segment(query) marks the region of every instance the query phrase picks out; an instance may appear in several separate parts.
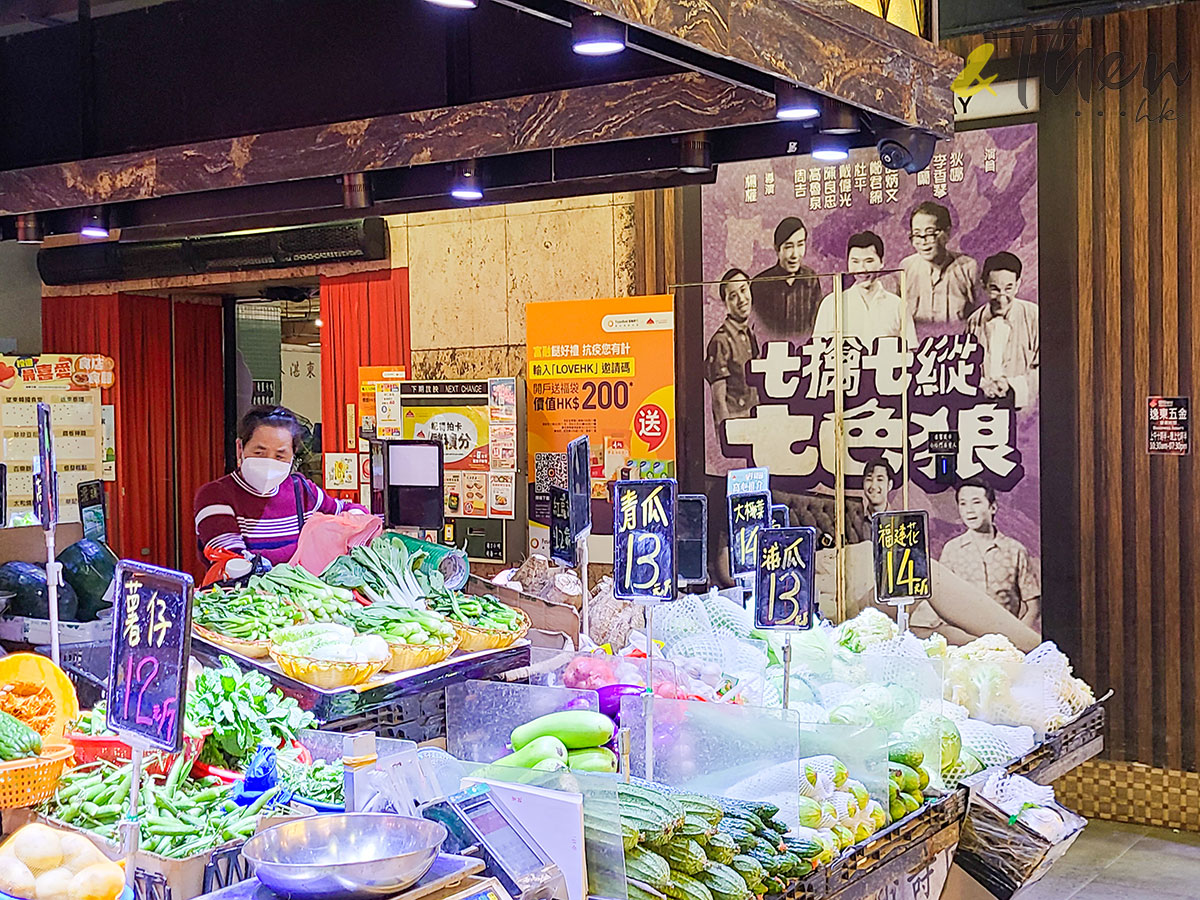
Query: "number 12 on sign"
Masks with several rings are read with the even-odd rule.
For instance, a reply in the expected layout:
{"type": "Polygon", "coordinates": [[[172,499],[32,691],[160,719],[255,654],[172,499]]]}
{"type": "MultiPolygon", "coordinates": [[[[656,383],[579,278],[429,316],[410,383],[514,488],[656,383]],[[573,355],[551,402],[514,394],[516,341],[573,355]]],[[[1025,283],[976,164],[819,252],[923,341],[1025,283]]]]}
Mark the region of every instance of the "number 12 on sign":
{"type": "Polygon", "coordinates": [[[812,627],[815,598],[814,586],[815,570],[816,529],[811,527],[769,528],[759,532],[759,547],[755,602],[755,625],[760,628],[804,630],[812,627]]]}

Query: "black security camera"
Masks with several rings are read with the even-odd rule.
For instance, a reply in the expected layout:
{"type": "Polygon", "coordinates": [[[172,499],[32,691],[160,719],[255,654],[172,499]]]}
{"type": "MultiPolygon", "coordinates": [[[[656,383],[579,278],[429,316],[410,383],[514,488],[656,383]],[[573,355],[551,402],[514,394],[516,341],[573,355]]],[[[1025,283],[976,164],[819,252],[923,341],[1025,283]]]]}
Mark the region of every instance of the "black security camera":
{"type": "Polygon", "coordinates": [[[913,129],[892,129],[881,134],[877,142],[877,149],[883,165],[890,170],[903,170],[911,174],[915,174],[927,168],[931,161],[936,144],[937,138],[931,134],[913,129]]]}

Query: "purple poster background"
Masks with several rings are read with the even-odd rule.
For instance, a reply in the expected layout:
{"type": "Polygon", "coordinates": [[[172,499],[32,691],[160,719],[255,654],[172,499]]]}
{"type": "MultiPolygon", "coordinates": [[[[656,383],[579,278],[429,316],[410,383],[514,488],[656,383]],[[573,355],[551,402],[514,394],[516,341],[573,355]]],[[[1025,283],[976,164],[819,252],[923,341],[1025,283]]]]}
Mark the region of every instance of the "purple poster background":
{"type": "MultiPolygon", "coordinates": [[[[966,132],[939,144],[933,165],[920,175],[883,172],[874,149],[853,150],[849,163],[830,166],[803,156],[720,166],[716,183],[703,189],[703,236],[705,292],[704,323],[706,344],[725,320],[726,310],[715,283],[728,268],[741,268],[753,276],[777,262],[773,239],[774,227],[786,216],[800,217],[808,230],[804,264],[822,275],[820,295],[833,291],[833,273],[846,271],[846,239],[853,233],[871,229],[884,240],[884,270],[894,270],[915,251],[909,235],[911,210],[923,201],[934,201],[949,208],[953,224],[947,246],[974,259],[981,270],[987,256],[1003,251],[1014,253],[1024,264],[1018,298],[1038,303],[1036,125],[1020,125],[966,132]]],[[[1028,407],[1012,412],[1010,442],[1021,458],[1017,480],[999,495],[995,523],[998,530],[1025,545],[1035,565],[1040,565],[1039,416],[1036,393],[1028,407]]],[[[947,540],[964,532],[952,489],[927,484],[928,493],[910,481],[909,506],[930,512],[931,552],[937,559],[947,540]]],[[[706,426],[706,472],[716,476],[748,464],[748,459],[726,456],[710,413],[706,426]]],[[[963,335],[963,321],[941,323],[916,322],[917,343],[936,335],[963,335]]],[[[761,346],[777,337],[752,315],[750,321],[761,346]]],[[[847,478],[847,495],[859,496],[861,475],[847,478]]],[[[897,273],[882,278],[889,289],[899,294],[897,273]]],[[[977,285],[974,310],[986,303],[986,293],[977,285]]],[[[706,380],[706,410],[712,410],[712,389],[706,380]]],[[[985,399],[981,393],[974,399],[957,398],[959,405],[985,399]]],[[[892,506],[900,507],[900,490],[895,492],[892,506]]],[[[828,489],[818,485],[810,490],[820,493],[828,489]]],[[[938,398],[925,397],[926,408],[938,398]]]]}

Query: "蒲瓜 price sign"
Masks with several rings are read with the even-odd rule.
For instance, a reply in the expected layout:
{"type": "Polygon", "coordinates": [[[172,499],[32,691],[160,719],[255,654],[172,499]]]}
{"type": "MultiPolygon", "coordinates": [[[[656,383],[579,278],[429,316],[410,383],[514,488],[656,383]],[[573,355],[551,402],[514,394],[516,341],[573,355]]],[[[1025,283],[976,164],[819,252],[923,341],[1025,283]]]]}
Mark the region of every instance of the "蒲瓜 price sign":
{"type": "Polygon", "coordinates": [[[677,488],[675,479],[649,479],[632,481],[616,481],[613,487],[614,519],[614,596],[619,599],[643,603],[669,602],[676,598],[677,574],[675,523],[677,488]]]}
{"type": "Polygon", "coordinates": [[[812,627],[815,601],[815,558],[817,533],[814,527],[764,528],[758,535],[758,563],[755,596],[755,626],[761,628],[805,630],[812,627]]]}
{"type": "Polygon", "coordinates": [[[178,753],[183,747],[183,714],[191,633],[191,600],[194,580],[187,574],[122,559],[116,567],[112,646],[106,709],[107,725],[123,736],[157,749],[178,753]]]}
{"type": "Polygon", "coordinates": [[[928,514],[923,510],[876,513],[872,518],[872,539],[877,601],[882,602],[929,598],[931,594],[930,566],[928,543],[928,514]]]}

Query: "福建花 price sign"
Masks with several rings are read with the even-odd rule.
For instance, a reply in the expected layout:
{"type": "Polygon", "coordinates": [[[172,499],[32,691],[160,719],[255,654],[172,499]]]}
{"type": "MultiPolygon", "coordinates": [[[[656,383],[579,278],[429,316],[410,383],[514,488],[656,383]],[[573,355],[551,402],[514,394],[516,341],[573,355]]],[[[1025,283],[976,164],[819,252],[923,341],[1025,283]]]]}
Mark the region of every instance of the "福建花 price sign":
{"type": "Polygon", "coordinates": [[[898,617],[902,630],[907,628],[907,604],[931,597],[931,572],[928,541],[928,514],[922,510],[877,513],[872,518],[872,541],[877,601],[898,606],[898,617]]]}
{"type": "Polygon", "coordinates": [[[191,632],[191,597],[194,583],[190,575],[122,559],[116,567],[112,647],[106,707],[107,725],[135,748],[156,749],[174,753],[183,750],[183,713],[191,632]]]}
{"type": "Polygon", "coordinates": [[[614,518],[614,596],[619,599],[647,604],[673,601],[676,597],[677,577],[675,522],[677,486],[673,478],[629,481],[617,481],[613,486],[614,518]]]}

